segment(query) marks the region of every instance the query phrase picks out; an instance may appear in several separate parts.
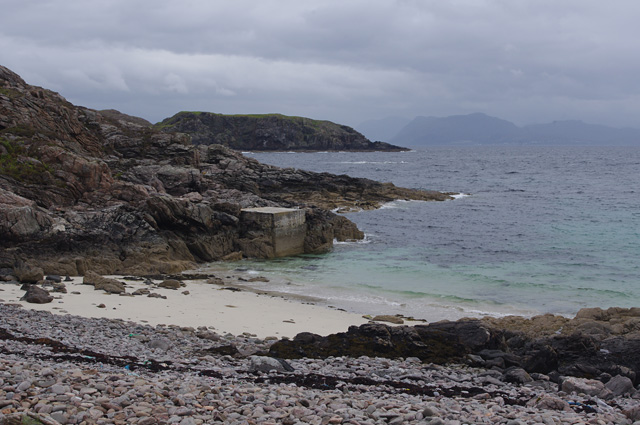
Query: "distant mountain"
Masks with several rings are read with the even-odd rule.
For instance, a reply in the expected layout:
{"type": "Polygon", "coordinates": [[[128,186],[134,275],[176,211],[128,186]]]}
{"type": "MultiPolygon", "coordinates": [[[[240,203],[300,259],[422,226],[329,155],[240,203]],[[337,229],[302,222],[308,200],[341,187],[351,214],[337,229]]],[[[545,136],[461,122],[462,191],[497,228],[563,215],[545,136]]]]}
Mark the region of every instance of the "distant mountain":
{"type": "Polygon", "coordinates": [[[181,112],[153,126],[164,132],[177,132],[189,134],[192,144],[220,144],[237,150],[260,151],[402,151],[408,149],[381,142],[372,142],[353,128],[328,121],[321,121],[308,118],[275,114],[245,115],[228,115],[205,112],[181,112]]]}
{"type": "Polygon", "coordinates": [[[512,123],[480,113],[466,115],[459,115],[442,118],[430,117],[417,117],[406,126],[391,140],[395,141],[402,140],[405,145],[411,145],[415,146],[422,145],[465,144],[485,144],[512,138],[517,136],[519,128],[512,123]]]}
{"type": "Polygon", "coordinates": [[[407,125],[411,120],[410,118],[393,116],[380,119],[370,120],[363,122],[354,128],[370,140],[388,142],[399,133],[399,131],[407,125]]]}
{"type": "Polygon", "coordinates": [[[459,115],[440,118],[436,117],[417,117],[397,133],[389,142],[409,146],[446,145],[510,144],[545,145],[640,145],[640,129],[626,128],[621,129],[600,125],[589,124],[575,120],[563,121],[519,127],[508,121],[493,117],[480,113],[465,115],[459,115]]]}

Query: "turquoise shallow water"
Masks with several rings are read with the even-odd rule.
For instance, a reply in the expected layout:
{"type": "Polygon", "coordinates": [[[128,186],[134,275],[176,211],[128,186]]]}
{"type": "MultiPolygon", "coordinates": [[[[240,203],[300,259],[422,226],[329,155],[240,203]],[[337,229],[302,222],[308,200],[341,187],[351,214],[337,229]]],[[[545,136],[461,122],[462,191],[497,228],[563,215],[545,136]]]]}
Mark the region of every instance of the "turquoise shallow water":
{"type": "Polygon", "coordinates": [[[427,150],[402,153],[264,153],[247,155],[269,164],[390,181],[399,186],[461,192],[470,195],[448,202],[394,202],[378,210],[347,214],[367,235],[366,242],[338,244],[332,253],[319,256],[303,256],[272,261],[245,261],[228,267],[245,267],[265,275],[285,277],[286,283],[264,285],[270,289],[319,297],[329,304],[363,313],[398,313],[430,320],[488,313],[499,314],[530,314],[549,312],[570,315],[583,307],[640,306],[640,148],[558,147],[492,147],[431,148],[427,150]]]}

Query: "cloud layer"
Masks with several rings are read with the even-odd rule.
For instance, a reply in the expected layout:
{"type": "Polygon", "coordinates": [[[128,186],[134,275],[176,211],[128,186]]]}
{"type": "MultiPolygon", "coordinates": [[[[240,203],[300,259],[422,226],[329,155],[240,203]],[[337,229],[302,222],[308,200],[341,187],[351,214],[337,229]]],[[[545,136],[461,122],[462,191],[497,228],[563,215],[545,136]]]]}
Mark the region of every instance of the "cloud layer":
{"type": "Polygon", "coordinates": [[[576,119],[618,126],[635,126],[640,106],[640,86],[635,82],[640,72],[640,60],[637,53],[639,2],[622,0],[611,3],[588,0],[486,0],[382,0],[377,2],[320,0],[308,2],[286,0],[234,1],[92,0],[5,0],[0,18],[0,63],[19,73],[27,82],[56,90],[75,103],[99,109],[115,108],[156,122],[181,110],[202,110],[226,113],[257,113],[276,112],[327,119],[356,126],[362,120],[387,116],[445,115],[480,111],[522,124],[560,119],[576,119]]]}

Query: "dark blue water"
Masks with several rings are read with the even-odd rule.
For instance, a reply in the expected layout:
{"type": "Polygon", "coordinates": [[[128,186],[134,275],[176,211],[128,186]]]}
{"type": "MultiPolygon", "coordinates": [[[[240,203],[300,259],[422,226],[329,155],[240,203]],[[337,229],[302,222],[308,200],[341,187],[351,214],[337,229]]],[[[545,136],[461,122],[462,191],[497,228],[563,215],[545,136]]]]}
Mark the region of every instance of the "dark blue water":
{"type": "Polygon", "coordinates": [[[448,202],[395,202],[378,210],[346,214],[368,235],[365,243],[339,244],[332,253],[321,256],[306,256],[269,262],[259,261],[244,263],[266,274],[285,276],[292,284],[273,289],[321,297],[331,304],[363,313],[401,313],[431,320],[489,313],[502,314],[529,314],[548,312],[570,315],[583,307],[640,306],[640,148],[558,147],[455,147],[400,153],[264,153],[247,155],[273,165],[371,178],[401,186],[463,193],[471,195],[448,202]]]}

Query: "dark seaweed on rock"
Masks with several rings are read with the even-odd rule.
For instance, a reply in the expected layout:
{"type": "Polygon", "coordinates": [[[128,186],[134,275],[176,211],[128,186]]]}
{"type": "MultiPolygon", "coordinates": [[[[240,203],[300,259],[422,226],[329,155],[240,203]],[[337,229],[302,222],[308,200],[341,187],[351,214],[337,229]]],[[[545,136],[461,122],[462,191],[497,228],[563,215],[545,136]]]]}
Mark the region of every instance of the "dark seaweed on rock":
{"type": "Polygon", "coordinates": [[[332,356],[361,356],[395,358],[417,357],[424,362],[443,364],[454,362],[467,362],[477,366],[501,368],[506,373],[512,368],[522,369],[529,373],[540,373],[558,377],[567,375],[606,381],[617,375],[627,378],[636,385],[640,382],[640,309],[611,308],[607,310],[593,308],[581,310],[574,319],[550,315],[537,316],[530,319],[512,316],[501,319],[463,319],[454,322],[444,321],[423,325],[395,327],[381,324],[368,324],[350,327],[348,332],[329,335],[325,337],[309,333],[298,334],[294,339],[277,341],[270,349],[270,355],[285,358],[324,358],[332,356]]]}

